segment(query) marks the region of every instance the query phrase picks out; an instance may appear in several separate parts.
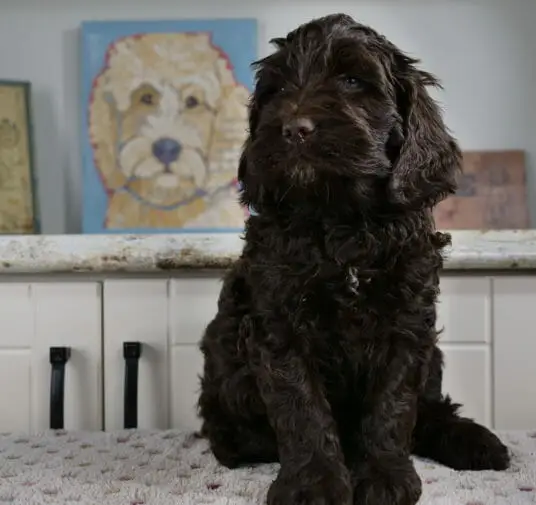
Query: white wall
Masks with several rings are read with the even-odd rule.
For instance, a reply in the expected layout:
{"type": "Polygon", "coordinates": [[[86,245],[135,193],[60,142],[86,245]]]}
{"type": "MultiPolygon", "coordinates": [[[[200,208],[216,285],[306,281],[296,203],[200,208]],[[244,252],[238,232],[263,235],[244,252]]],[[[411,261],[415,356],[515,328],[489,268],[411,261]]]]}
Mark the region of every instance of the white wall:
{"type": "MultiPolygon", "coordinates": [[[[77,28],[82,20],[99,19],[168,19],[188,17],[256,17],[259,21],[259,49],[262,55],[269,51],[267,39],[283,34],[312,17],[333,12],[346,12],[375,27],[402,48],[422,59],[424,66],[444,80],[445,92],[439,95],[445,110],[447,122],[465,149],[520,148],[528,150],[529,178],[532,194],[536,186],[536,59],[532,55],[536,45],[536,1],[510,0],[433,0],[423,1],[401,0],[388,2],[380,0],[246,0],[237,1],[204,0],[0,0],[0,78],[27,79],[33,83],[35,136],[43,232],[48,233],[79,232],[80,210],[79,101],[79,68],[77,28]]],[[[532,208],[532,217],[536,217],[536,208],[532,208]]]]}

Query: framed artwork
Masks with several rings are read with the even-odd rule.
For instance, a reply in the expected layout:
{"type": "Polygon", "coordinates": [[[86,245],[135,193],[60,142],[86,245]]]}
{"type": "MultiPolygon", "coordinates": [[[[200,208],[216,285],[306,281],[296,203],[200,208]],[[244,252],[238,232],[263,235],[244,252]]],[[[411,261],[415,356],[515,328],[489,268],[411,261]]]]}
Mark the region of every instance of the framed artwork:
{"type": "Polygon", "coordinates": [[[254,19],[88,22],[82,24],[82,86],[83,192],[83,232],[90,233],[226,232],[242,230],[248,212],[238,204],[237,168],[241,149],[247,135],[247,106],[254,79],[251,63],[257,58],[257,25],[254,19]]]}
{"type": "Polygon", "coordinates": [[[467,151],[463,153],[463,174],[460,179],[457,193],[446,199],[437,206],[434,212],[437,227],[441,229],[474,229],[483,230],[524,229],[530,227],[529,212],[527,201],[527,192],[525,158],[524,150],[496,150],[494,151],[467,151]]]}
{"type": "Polygon", "coordinates": [[[40,232],[40,225],[37,216],[36,181],[34,164],[33,135],[31,115],[31,83],[24,81],[0,80],[0,234],[31,234],[40,232]]]}

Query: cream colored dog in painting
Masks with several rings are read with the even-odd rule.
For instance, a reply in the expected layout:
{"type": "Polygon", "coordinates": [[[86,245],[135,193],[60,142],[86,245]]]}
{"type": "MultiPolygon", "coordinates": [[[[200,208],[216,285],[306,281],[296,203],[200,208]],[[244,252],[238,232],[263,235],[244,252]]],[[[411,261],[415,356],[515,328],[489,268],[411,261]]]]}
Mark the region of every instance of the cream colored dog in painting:
{"type": "Polygon", "coordinates": [[[236,174],[241,147],[246,138],[248,89],[236,82],[230,63],[223,52],[213,45],[209,33],[189,33],[147,34],[123,38],[110,47],[105,68],[95,80],[89,107],[89,129],[95,163],[109,196],[106,223],[106,228],[210,228],[243,227],[245,212],[238,204],[236,174]]]}

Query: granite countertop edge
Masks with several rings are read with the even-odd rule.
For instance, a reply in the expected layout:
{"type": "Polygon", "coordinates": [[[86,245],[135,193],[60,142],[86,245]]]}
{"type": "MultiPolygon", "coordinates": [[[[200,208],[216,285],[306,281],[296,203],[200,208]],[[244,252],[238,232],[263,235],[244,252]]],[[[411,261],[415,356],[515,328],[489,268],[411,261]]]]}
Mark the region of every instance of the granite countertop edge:
{"type": "MultiPolygon", "coordinates": [[[[0,237],[0,274],[33,273],[88,273],[129,272],[150,273],[185,270],[227,269],[239,255],[244,244],[240,233],[219,233],[215,234],[182,233],[176,234],[126,235],[121,234],[107,235],[5,235],[0,237]]],[[[452,246],[446,250],[444,270],[536,270],[536,230],[480,231],[457,231],[444,230],[452,234],[452,246]]]]}

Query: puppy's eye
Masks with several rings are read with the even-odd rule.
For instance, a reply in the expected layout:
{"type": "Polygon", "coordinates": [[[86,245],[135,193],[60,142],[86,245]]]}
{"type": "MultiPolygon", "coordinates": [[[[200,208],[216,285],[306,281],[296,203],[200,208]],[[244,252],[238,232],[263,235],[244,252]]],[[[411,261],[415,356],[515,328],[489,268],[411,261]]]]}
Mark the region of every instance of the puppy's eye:
{"type": "Polygon", "coordinates": [[[350,75],[346,75],[342,77],[342,82],[346,88],[354,90],[360,90],[364,88],[365,84],[363,80],[356,76],[350,75]]]}
{"type": "Polygon", "coordinates": [[[154,103],[154,98],[152,94],[150,93],[144,93],[140,98],[140,102],[146,105],[153,105],[154,103]]]}
{"type": "Polygon", "coordinates": [[[275,83],[266,84],[261,82],[257,89],[258,95],[266,99],[269,99],[277,95],[286,91],[286,86],[281,84],[275,83]]]}
{"type": "Polygon", "coordinates": [[[186,108],[191,109],[197,107],[199,104],[199,100],[194,96],[188,96],[185,101],[185,104],[186,108]]]}

